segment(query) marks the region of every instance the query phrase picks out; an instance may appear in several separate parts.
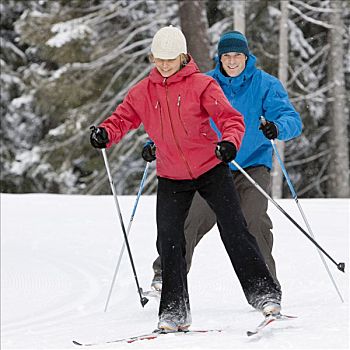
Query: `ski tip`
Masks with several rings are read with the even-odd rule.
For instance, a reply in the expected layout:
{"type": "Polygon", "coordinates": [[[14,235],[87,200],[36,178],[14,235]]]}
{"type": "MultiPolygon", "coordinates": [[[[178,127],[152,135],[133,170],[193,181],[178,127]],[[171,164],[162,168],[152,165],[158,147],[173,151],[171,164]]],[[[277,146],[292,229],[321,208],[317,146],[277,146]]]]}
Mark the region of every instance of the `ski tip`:
{"type": "Polygon", "coordinates": [[[253,331],[255,332],[251,331],[247,331],[247,336],[251,336],[257,334],[257,332],[253,331]]]}
{"type": "Polygon", "coordinates": [[[280,320],[285,320],[298,318],[298,316],[294,315],[289,315],[281,314],[279,315],[278,315],[277,319],[280,320]]]}
{"type": "Polygon", "coordinates": [[[72,342],[76,345],[82,346],[83,344],[78,342],[74,340],[72,342]]]}

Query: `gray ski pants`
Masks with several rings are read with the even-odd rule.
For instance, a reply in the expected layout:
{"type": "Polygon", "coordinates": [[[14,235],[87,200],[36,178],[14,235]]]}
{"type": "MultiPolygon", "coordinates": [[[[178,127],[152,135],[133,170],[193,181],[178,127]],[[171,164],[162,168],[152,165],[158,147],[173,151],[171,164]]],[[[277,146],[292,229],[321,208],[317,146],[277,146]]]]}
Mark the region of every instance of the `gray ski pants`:
{"type": "MultiPolygon", "coordinates": [[[[249,181],[243,174],[238,171],[232,171],[234,182],[239,198],[242,211],[246,220],[249,232],[256,238],[258,245],[266,263],[276,283],[280,286],[276,272],[275,262],[272,255],[273,237],[271,230],[273,226],[271,221],[267,213],[268,201],[249,181]]],[[[216,216],[204,199],[196,192],[191,205],[184,227],[186,242],[186,253],[187,273],[191,266],[195,247],[206,233],[210,231],[216,222],[216,216]]],[[[271,191],[270,172],[266,167],[262,166],[258,166],[244,169],[269,195],[271,191]]],[[[153,262],[153,269],[156,276],[161,276],[161,267],[160,256],[153,262]]]]}

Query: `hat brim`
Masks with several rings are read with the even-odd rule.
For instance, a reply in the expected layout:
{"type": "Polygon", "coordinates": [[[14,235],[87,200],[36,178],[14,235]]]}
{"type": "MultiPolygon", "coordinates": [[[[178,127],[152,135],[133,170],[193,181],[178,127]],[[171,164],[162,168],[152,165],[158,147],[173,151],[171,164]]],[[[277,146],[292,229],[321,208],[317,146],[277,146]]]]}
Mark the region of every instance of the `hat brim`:
{"type": "Polygon", "coordinates": [[[152,52],[153,57],[159,59],[176,59],[182,53],[174,53],[174,54],[167,52],[152,52]]]}

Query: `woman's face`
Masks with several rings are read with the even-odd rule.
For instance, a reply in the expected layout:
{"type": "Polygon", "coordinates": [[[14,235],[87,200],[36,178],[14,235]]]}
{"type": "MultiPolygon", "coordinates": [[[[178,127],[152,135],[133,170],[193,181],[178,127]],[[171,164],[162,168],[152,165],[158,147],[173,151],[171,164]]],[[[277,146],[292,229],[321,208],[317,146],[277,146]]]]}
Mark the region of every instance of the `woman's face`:
{"type": "Polygon", "coordinates": [[[157,69],[162,76],[166,78],[169,77],[179,71],[181,66],[181,57],[180,54],[177,58],[173,59],[166,59],[154,58],[154,62],[157,69]]]}

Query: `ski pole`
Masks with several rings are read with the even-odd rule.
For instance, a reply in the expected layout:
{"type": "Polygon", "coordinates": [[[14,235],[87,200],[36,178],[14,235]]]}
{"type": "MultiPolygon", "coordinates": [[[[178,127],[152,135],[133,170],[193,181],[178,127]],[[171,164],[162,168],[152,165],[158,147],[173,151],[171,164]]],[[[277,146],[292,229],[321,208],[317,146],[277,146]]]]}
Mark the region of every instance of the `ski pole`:
{"type": "Polygon", "coordinates": [[[253,178],[251,178],[249,174],[234,160],[232,160],[231,163],[238,168],[240,172],[258,189],[261,194],[275,205],[296,227],[325,255],[335,264],[340,271],[345,272],[345,263],[342,262],[338,263],[317,243],[315,239],[310,236],[288,213],[274,200],[260,187],[253,178]]]}
{"type": "Polygon", "coordinates": [[[118,214],[122,230],[124,237],[124,239],[127,249],[134,276],[140,298],[140,300],[142,307],[149,301],[147,298],[142,296],[135,268],[128,240],[125,228],[120,209],[113,181],[110,170],[109,163],[107,158],[106,149],[104,148],[102,149],[101,149],[105,165],[109,180],[114,199],[118,214]]]}
{"type": "MultiPolygon", "coordinates": [[[[293,198],[295,201],[301,214],[305,224],[306,224],[309,233],[314,239],[315,237],[308,221],[304,212],[298,200],[298,197],[290,178],[283,162],[281,158],[275,143],[274,140],[270,140],[279,164],[284,175],[291,193],[293,198]]],[[[321,259],[331,281],[342,303],[344,302],[344,300],[331,273],[328,266],[326,261],[325,261],[324,257],[318,249],[316,249],[321,259]]],[[[265,125],[266,121],[262,115],[260,118],[261,123],[265,125]]]]}
{"type": "MultiPolygon", "coordinates": [[[[289,187],[291,193],[295,201],[306,225],[309,233],[312,237],[313,238],[315,238],[314,234],[303,210],[298,200],[298,198],[289,176],[279,154],[276,146],[274,140],[270,140],[274,150],[277,159],[280,165],[289,187]]],[[[317,249],[317,251],[331,280],[342,303],[344,302],[344,300],[331,273],[325,260],[319,249],[317,249]]]]}
{"type": "MultiPolygon", "coordinates": [[[[136,211],[136,210],[138,203],[140,197],[144,186],[144,183],[146,179],[149,166],[150,162],[147,162],[146,165],[140,185],[132,212],[127,230],[127,236],[129,236],[130,231],[131,227],[136,211]]],[[[112,292],[114,285],[119,269],[123,254],[124,254],[125,246],[126,246],[125,242],[124,242],[120,252],[118,261],[116,266],[111,285],[107,299],[105,306],[104,312],[106,312],[112,292]]]]}

